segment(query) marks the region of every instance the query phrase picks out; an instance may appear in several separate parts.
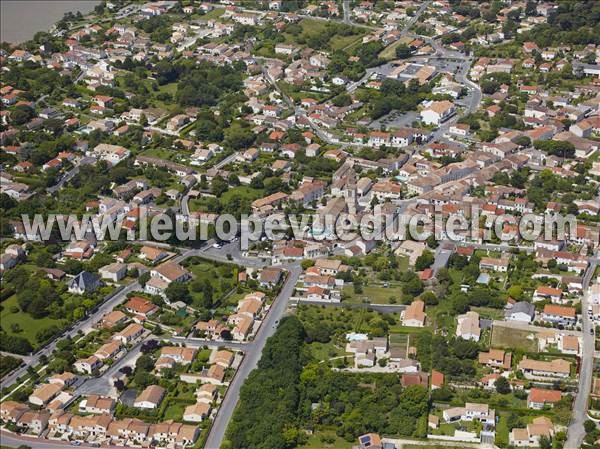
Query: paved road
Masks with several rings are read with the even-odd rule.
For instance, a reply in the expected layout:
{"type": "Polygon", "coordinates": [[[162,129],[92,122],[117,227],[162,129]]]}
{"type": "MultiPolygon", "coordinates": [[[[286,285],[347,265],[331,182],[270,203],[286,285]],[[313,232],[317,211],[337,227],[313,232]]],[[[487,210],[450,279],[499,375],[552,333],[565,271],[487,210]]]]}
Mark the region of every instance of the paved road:
{"type": "Polygon", "coordinates": [[[349,0],[343,0],[343,21],[345,24],[352,25],[359,25],[352,21],[352,20],[350,16],[350,11],[349,0]]]}
{"type": "Polygon", "coordinates": [[[451,254],[452,255],[453,251],[452,247],[454,246],[451,242],[447,241],[443,241],[436,247],[434,262],[432,268],[434,276],[437,275],[438,271],[442,268],[447,267],[451,254]]]}
{"type": "Polygon", "coordinates": [[[61,189],[65,183],[71,180],[75,175],[79,173],[79,170],[82,165],[89,165],[95,163],[97,159],[90,157],[85,157],[76,163],[74,167],[70,170],[60,179],[58,183],[53,186],[46,188],[47,193],[52,194],[61,189]]]}
{"type": "Polygon", "coordinates": [[[134,367],[137,359],[141,354],[141,346],[149,337],[139,342],[122,357],[111,366],[99,377],[94,377],[86,379],[75,391],[75,395],[84,395],[95,394],[107,396],[111,395],[113,388],[111,378],[122,368],[126,366],[130,366],[134,367]]]}
{"type": "Polygon", "coordinates": [[[595,336],[589,333],[593,327],[588,314],[589,285],[595,271],[598,263],[596,259],[592,259],[584,277],[584,294],[581,302],[582,308],[582,323],[583,341],[581,361],[579,376],[578,392],[573,405],[573,411],[570,424],[567,433],[567,440],[565,444],[565,449],[578,449],[581,445],[586,434],[583,424],[587,418],[588,401],[590,396],[593,371],[594,343],[595,336]]]}
{"type": "Polygon", "coordinates": [[[31,359],[31,358],[32,357],[23,355],[11,353],[3,351],[0,351],[0,355],[16,358],[20,359],[24,362],[28,363],[31,359]]]}
{"type": "Polygon", "coordinates": [[[201,339],[203,338],[183,337],[168,337],[161,340],[176,344],[183,344],[188,347],[194,347],[198,348],[206,346],[212,348],[218,348],[223,347],[235,350],[247,351],[252,349],[254,347],[253,342],[220,341],[201,339]]]}
{"type": "Polygon", "coordinates": [[[280,319],[283,315],[285,311],[290,297],[301,272],[300,266],[292,264],[289,268],[289,274],[283,287],[280,293],[274,302],[253,343],[254,347],[253,351],[248,351],[229,387],[225,397],[219,409],[214,421],[205,445],[203,449],[219,449],[223,443],[227,426],[231,418],[239,398],[241,387],[252,370],[256,367],[267,339],[274,334],[275,330],[280,319]]]}
{"type": "MultiPolygon", "coordinates": [[[[66,447],[76,447],[65,445],[65,441],[57,441],[41,439],[33,437],[28,437],[17,435],[1,430],[0,431],[0,444],[3,445],[14,448],[24,445],[31,447],[34,449],[63,449],[66,447]]],[[[77,448],[88,449],[92,449],[93,446],[82,444],[77,448]]],[[[114,446],[103,446],[101,447],[109,449],[118,447],[114,446]]]]}

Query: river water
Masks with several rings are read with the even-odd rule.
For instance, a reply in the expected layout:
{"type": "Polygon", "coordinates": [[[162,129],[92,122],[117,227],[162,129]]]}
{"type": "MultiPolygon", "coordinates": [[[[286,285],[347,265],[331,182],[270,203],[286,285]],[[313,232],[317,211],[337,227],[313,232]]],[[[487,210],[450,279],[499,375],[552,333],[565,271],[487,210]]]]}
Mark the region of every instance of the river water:
{"type": "Polygon", "coordinates": [[[47,31],[58,21],[62,18],[65,13],[70,11],[74,12],[79,11],[84,14],[90,12],[100,2],[97,0],[0,0],[0,41],[4,41],[12,43],[20,43],[32,38],[37,31],[47,31]]]}

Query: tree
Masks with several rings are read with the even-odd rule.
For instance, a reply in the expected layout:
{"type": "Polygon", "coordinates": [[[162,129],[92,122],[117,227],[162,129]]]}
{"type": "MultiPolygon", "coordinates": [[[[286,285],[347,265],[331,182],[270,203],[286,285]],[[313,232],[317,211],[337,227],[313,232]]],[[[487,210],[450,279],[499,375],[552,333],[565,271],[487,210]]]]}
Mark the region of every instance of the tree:
{"type": "Polygon", "coordinates": [[[182,301],[187,304],[191,303],[191,298],[187,284],[177,281],[169,284],[165,292],[168,299],[172,302],[182,301]]]}
{"type": "Polygon", "coordinates": [[[333,98],[332,102],[335,106],[339,107],[348,106],[352,104],[352,99],[349,94],[343,93],[333,98]]]}
{"type": "Polygon", "coordinates": [[[424,283],[420,280],[418,276],[414,276],[414,277],[405,283],[402,288],[403,293],[412,297],[415,297],[421,294],[424,290],[424,283]]]}
{"type": "Polygon", "coordinates": [[[302,259],[301,266],[303,270],[305,270],[311,267],[315,264],[314,260],[310,259],[304,259],[303,261],[302,259]]]}
{"type": "Polygon", "coordinates": [[[409,57],[411,53],[410,49],[407,44],[402,43],[396,47],[396,57],[400,59],[405,59],[409,57]]]}
{"type": "Polygon", "coordinates": [[[531,140],[528,136],[522,135],[524,136],[519,136],[515,141],[516,144],[523,147],[527,147],[531,144],[531,140]]]}
{"type": "Polygon", "coordinates": [[[138,281],[142,287],[143,289],[148,281],[149,281],[150,277],[150,273],[148,272],[144,272],[139,276],[138,281]]]}
{"type": "Polygon", "coordinates": [[[429,306],[432,305],[437,305],[439,301],[438,300],[437,296],[432,292],[428,291],[423,293],[420,297],[420,298],[425,304],[429,306]]]}
{"type": "Polygon", "coordinates": [[[506,394],[510,393],[511,389],[510,385],[508,381],[505,377],[500,376],[496,381],[495,384],[496,391],[501,394],[506,394]]]}
{"type": "Polygon", "coordinates": [[[153,370],[154,366],[154,361],[152,357],[147,354],[143,354],[137,359],[136,364],[136,370],[150,372],[153,370]]]}
{"type": "Polygon", "coordinates": [[[539,444],[540,449],[552,449],[552,444],[551,440],[547,436],[543,435],[540,437],[539,444]]]}
{"type": "Polygon", "coordinates": [[[584,423],[584,428],[586,433],[590,433],[596,430],[596,425],[594,422],[594,421],[587,419],[584,423]]]}
{"type": "Polygon", "coordinates": [[[215,176],[212,181],[211,192],[217,197],[219,197],[228,190],[229,186],[227,182],[220,176],[215,176]]]}
{"type": "Polygon", "coordinates": [[[430,251],[428,250],[424,250],[422,254],[418,257],[415,263],[415,269],[416,271],[420,271],[424,270],[432,265],[435,259],[434,254],[430,251]]]}
{"type": "Polygon", "coordinates": [[[27,339],[23,337],[12,335],[2,334],[0,340],[0,350],[11,353],[24,355],[30,353],[33,349],[31,345],[27,339]]]}

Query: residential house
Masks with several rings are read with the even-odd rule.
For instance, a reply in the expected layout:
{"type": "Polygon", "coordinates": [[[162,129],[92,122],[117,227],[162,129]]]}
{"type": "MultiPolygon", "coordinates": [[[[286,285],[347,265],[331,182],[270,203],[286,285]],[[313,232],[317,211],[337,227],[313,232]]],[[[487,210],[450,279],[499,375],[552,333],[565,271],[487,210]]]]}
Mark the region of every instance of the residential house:
{"type": "Polygon", "coordinates": [[[468,340],[479,341],[481,333],[480,325],[479,320],[479,314],[473,311],[469,311],[465,314],[457,316],[458,323],[456,331],[456,336],[468,340]]]}
{"type": "Polygon", "coordinates": [[[527,407],[534,409],[543,409],[547,405],[551,407],[555,404],[561,400],[562,396],[561,392],[557,390],[552,390],[537,388],[531,388],[527,398],[527,407]]]}
{"type": "Polygon", "coordinates": [[[455,107],[453,103],[447,100],[441,101],[434,101],[427,105],[420,113],[421,121],[427,125],[438,125],[447,120],[451,116],[455,113],[455,107]]]}
{"type": "Polygon", "coordinates": [[[98,271],[103,279],[107,279],[114,282],[118,282],[126,276],[127,272],[127,265],[123,263],[115,262],[100,268],[98,271]]]}
{"type": "Polygon", "coordinates": [[[545,304],[542,315],[542,320],[550,323],[562,326],[574,326],[577,321],[576,309],[572,307],[555,305],[556,304],[545,304]]]}
{"type": "Polygon", "coordinates": [[[420,300],[414,300],[401,314],[401,318],[403,326],[418,327],[424,327],[426,318],[425,307],[424,302],[420,300]]]}
{"type": "Polygon", "coordinates": [[[551,377],[552,378],[566,378],[570,377],[571,363],[563,359],[554,359],[550,361],[542,360],[536,360],[530,359],[525,356],[518,365],[518,369],[522,371],[526,378],[530,379],[551,377]]]}
{"type": "Polygon", "coordinates": [[[53,383],[39,385],[32,393],[29,397],[28,400],[31,404],[39,406],[45,406],[61,392],[63,387],[61,385],[53,383]]]}
{"type": "Polygon", "coordinates": [[[101,285],[101,281],[93,274],[86,271],[82,271],[71,280],[68,284],[68,290],[70,293],[79,294],[90,293],[96,291],[101,285]]]}
{"type": "Polygon", "coordinates": [[[115,400],[109,397],[93,394],[85,397],[79,404],[79,410],[81,413],[102,414],[112,415],[116,404],[115,400]]]}
{"type": "Polygon", "coordinates": [[[135,399],[133,405],[135,408],[152,409],[157,409],[162,401],[165,395],[165,390],[161,387],[157,385],[150,385],[143,390],[135,399]]]}
{"type": "Polygon", "coordinates": [[[73,365],[74,368],[77,372],[91,375],[94,371],[100,368],[103,364],[99,358],[93,355],[86,358],[80,359],[76,361],[73,365]]]}
{"type": "Polygon", "coordinates": [[[124,306],[126,311],[133,314],[143,316],[141,317],[147,318],[156,312],[160,308],[148,300],[140,297],[135,296],[130,298],[124,306]]]}
{"type": "Polygon", "coordinates": [[[525,323],[529,323],[533,321],[535,317],[535,305],[525,301],[521,301],[514,304],[507,305],[504,312],[505,320],[509,321],[513,321],[525,323]]]}
{"type": "Polygon", "coordinates": [[[483,352],[479,353],[479,363],[488,367],[495,369],[510,370],[512,357],[511,353],[500,349],[491,349],[487,352],[483,352]]]}
{"type": "Polygon", "coordinates": [[[137,323],[131,323],[125,328],[121,331],[113,335],[111,339],[119,341],[122,345],[126,345],[133,341],[139,337],[144,333],[144,327],[137,323]]]}

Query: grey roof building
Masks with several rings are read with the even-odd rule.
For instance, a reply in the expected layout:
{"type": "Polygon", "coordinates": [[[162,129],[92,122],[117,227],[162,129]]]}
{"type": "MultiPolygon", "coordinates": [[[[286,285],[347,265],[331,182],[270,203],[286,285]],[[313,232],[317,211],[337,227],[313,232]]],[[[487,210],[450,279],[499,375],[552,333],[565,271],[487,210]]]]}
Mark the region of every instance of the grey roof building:
{"type": "Polygon", "coordinates": [[[98,277],[93,274],[86,271],[82,271],[71,280],[68,284],[68,291],[72,293],[79,294],[87,293],[92,292],[96,290],[101,286],[101,282],[98,277]]]}

